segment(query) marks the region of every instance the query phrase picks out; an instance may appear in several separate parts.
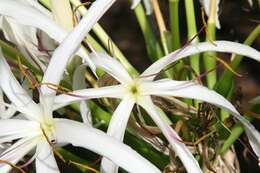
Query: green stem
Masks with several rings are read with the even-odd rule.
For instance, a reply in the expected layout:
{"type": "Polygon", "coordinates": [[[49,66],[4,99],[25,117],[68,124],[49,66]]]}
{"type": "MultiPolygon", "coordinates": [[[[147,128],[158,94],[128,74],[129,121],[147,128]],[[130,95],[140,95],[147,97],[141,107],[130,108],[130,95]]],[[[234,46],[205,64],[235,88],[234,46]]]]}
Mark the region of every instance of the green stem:
{"type": "MultiPolygon", "coordinates": [[[[215,86],[215,90],[221,94],[226,97],[228,95],[229,91],[232,86],[233,80],[233,75],[235,75],[228,70],[225,70],[222,75],[219,81],[217,82],[215,86]]],[[[244,131],[243,125],[241,123],[237,123],[231,130],[231,133],[229,137],[224,143],[222,147],[220,152],[223,153],[225,153],[229,148],[239,137],[244,131]]],[[[244,44],[249,45],[251,45],[254,41],[260,34],[260,23],[250,34],[244,42],[244,44]]],[[[235,70],[239,67],[239,65],[243,58],[243,56],[235,56],[230,66],[235,70]]],[[[257,110],[257,106],[253,106],[253,107],[251,110],[254,112],[260,112],[257,110]]],[[[228,116],[226,116],[221,118],[223,122],[227,117],[228,116]]],[[[252,121],[254,119],[250,117],[246,117],[250,120],[248,121],[252,121]]]]}
{"type": "MultiPolygon", "coordinates": [[[[236,123],[231,129],[230,135],[229,136],[227,140],[226,139],[220,151],[221,154],[225,153],[234,143],[241,135],[244,131],[244,129],[243,125],[239,122],[240,123],[236,123]]],[[[254,120],[253,119],[252,117],[246,116],[244,117],[250,121],[254,120]]]]}
{"type": "MultiPolygon", "coordinates": [[[[185,4],[186,16],[188,31],[188,39],[192,39],[193,36],[196,35],[197,31],[196,22],[194,6],[193,0],[185,0],[185,4]]],[[[193,55],[195,56],[190,56],[190,63],[192,68],[193,68],[197,75],[200,74],[200,65],[199,55],[193,55]]],[[[196,37],[193,41],[193,43],[198,43],[199,41],[200,40],[196,37]]]]}
{"type": "MultiPolygon", "coordinates": [[[[206,52],[208,53],[204,53],[204,59],[203,57],[204,62],[204,66],[206,71],[210,71],[212,72],[207,74],[206,78],[208,87],[211,89],[213,88],[217,80],[217,75],[216,70],[211,71],[212,70],[216,68],[216,61],[215,56],[216,58],[216,53],[214,52],[206,52]]],[[[216,23],[217,7],[216,3],[217,4],[216,0],[211,0],[210,3],[208,18],[206,31],[208,31],[207,34],[207,40],[210,41],[214,41],[216,37],[216,23]]]]}
{"type": "Polygon", "coordinates": [[[179,28],[180,30],[179,25],[179,0],[169,0],[169,6],[170,10],[169,8],[170,14],[170,25],[172,37],[172,51],[176,50],[176,49],[180,48],[180,33],[179,28]]]}
{"type": "Polygon", "coordinates": [[[163,53],[161,47],[156,39],[152,30],[151,29],[150,23],[149,23],[143,7],[141,4],[138,4],[134,10],[136,16],[140,27],[143,34],[146,45],[147,52],[149,57],[153,62],[163,56],[163,53]]]}
{"type": "MultiPolygon", "coordinates": [[[[59,148],[55,148],[55,149],[58,153],[62,155],[63,158],[67,161],[73,161],[83,165],[91,165],[91,163],[86,160],[83,159],[71,152],[67,150],[60,147],[59,148]]],[[[94,171],[91,171],[85,168],[78,166],[75,165],[75,168],[76,166],[78,170],[84,173],[91,173],[94,171]]],[[[73,165],[72,163],[71,165],[73,165]]]]}
{"type": "MultiPolygon", "coordinates": [[[[205,70],[208,71],[212,70],[212,69],[216,68],[216,61],[215,56],[216,58],[216,53],[214,52],[206,52],[208,53],[204,53],[203,57],[205,70]]],[[[216,83],[217,79],[217,75],[216,70],[214,70],[212,71],[206,75],[207,84],[210,89],[212,89],[216,83]]],[[[206,39],[209,41],[213,41],[215,40],[216,30],[215,23],[208,23],[207,27],[208,31],[208,37],[210,37],[206,39]]]]}
{"type": "MultiPolygon", "coordinates": [[[[177,50],[181,46],[180,39],[180,34],[179,17],[179,0],[169,0],[169,9],[170,15],[169,13],[170,19],[170,24],[172,40],[172,46],[171,51],[177,50]]],[[[181,62],[177,64],[174,69],[175,78],[176,80],[176,77],[179,73],[180,71],[183,67],[183,61],[179,61],[181,62]]]]}

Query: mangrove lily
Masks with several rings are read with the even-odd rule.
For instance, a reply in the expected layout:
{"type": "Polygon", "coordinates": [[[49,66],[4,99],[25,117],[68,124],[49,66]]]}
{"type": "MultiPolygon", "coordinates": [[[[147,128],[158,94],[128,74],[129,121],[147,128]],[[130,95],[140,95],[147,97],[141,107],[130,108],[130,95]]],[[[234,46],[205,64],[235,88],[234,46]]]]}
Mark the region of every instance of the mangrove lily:
{"type": "Polygon", "coordinates": [[[8,17],[3,16],[2,19],[2,26],[1,28],[4,34],[5,38],[6,39],[14,44],[21,52],[24,56],[33,66],[42,71],[46,71],[46,65],[48,64],[49,60],[49,50],[54,50],[55,46],[54,42],[50,39],[47,36],[47,35],[41,32],[38,32],[36,28],[19,24],[15,21],[8,17]]]}
{"type": "MultiPolygon", "coordinates": [[[[52,145],[56,143],[68,143],[89,149],[108,158],[129,172],[143,172],[160,173],[158,169],[134,151],[121,143],[98,130],[87,126],[83,124],[69,120],[61,119],[56,119],[52,117],[53,107],[49,104],[49,100],[55,100],[56,94],[41,86],[40,95],[40,103],[35,103],[14,77],[7,63],[1,53],[0,62],[0,86],[4,93],[14,106],[4,103],[0,103],[3,105],[19,111],[25,118],[23,120],[15,119],[0,120],[0,143],[4,143],[10,141],[17,140],[12,146],[0,154],[0,158],[1,162],[0,167],[1,172],[7,172],[11,169],[11,165],[16,164],[20,159],[34,148],[36,148],[36,154],[23,166],[25,166],[35,159],[37,172],[50,173],[59,172],[52,151],[52,145]],[[106,148],[104,148],[103,144],[106,144],[106,148]],[[80,135],[78,134],[84,134],[84,137],[80,135]],[[64,133],[65,128],[66,132],[64,133]]],[[[85,35],[89,30],[108,8],[109,0],[97,0],[91,7],[87,16],[84,17],[80,23],[54,52],[52,59],[43,78],[44,82],[54,82],[54,84],[58,84],[65,69],[66,62],[76,49],[85,35]],[[97,7],[101,9],[102,13],[97,13],[97,7]],[[65,63],[59,64],[63,58],[65,63]],[[57,73],[49,73],[58,69],[57,73]]]]}
{"type": "MultiPolygon", "coordinates": [[[[121,141],[123,140],[124,134],[131,111],[135,104],[137,104],[144,108],[161,130],[162,132],[168,140],[172,147],[183,163],[189,173],[194,173],[201,172],[199,165],[190,152],[182,142],[178,135],[164,120],[156,110],[151,98],[152,95],[161,96],[170,96],[196,99],[210,103],[220,107],[229,112],[240,121],[245,127],[251,145],[258,157],[260,156],[260,136],[256,129],[244,118],[240,115],[231,103],[222,96],[215,92],[192,81],[177,81],[168,79],[154,80],[154,79],[159,72],[168,65],[185,57],[207,51],[213,51],[234,53],[250,57],[259,61],[260,53],[251,47],[237,43],[226,41],[217,41],[213,43],[207,42],[197,44],[189,45],[166,56],[154,63],[137,78],[133,79],[131,77],[123,66],[119,62],[105,54],[97,53],[91,55],[92,58],[97,67],[101,68],[121,83],[119,85],[109,86],[93,89],[86,89],[75,91],[57,96],[54,102],[54,108],[56,109],[64,106],[72,102],[86,99],[106,97],[123,99],[112,116],[107,133],[121,141]]],[[[117,166],[113,165],[109,160],[103,159],[102,164],[103,172],[117,172],[117,166]]]]}
{"type": "MultiPolygon", "coordinates": [[[[110,159],[118,165],[130,172],[147,172],[156,173],[160,172],[157,168],[134,151],[116,140],[108,136],[101,131],[77,122],[69,120],[53,118],[52,113],[54,111],[53,106],[50,101],[55,99],[55,92],[43,87],[40,88],[40,103],[35,103],[14,77],[7,63],[1,53],[0,62],[0,86],[4,93],[14,106],[4,103],[0,103],[19,112],[25,117],[23,120],[15,119],[0,120],[0,144],[14,140],[18,140],[10,147],[0,154],[0,158],[1,162],[0,167],[1,172],[7,172],[11,169],[10,165],[14,165],[25,155],[36,147],[36,154],[24,166],[28,165],[32,160],[36,160],[36,169],[38,173],[54,173],[59,172],[53,155],[52,145],[56,143],[68,143],[89,149],[110,159]]],[[[77,48],[84,36],[108,8],[110,0],[97,0],[91,7],[88,14],[86,15],[71,33],[54,52],[51,60],[43,78],[43,83],[51,83],[58,84],[66,67],[66,63],[71,55],[75,52],[77,48]]],[[[1,3],[8,6],[7,1],[1,1],[1,3]]],[[[14,1],[9,0],[13,6],[14,1]]],[[[1,10],[4,11],[1,5],[1,10]]]]}
{"type": "Polygon", "coordinates": [[[2,53],[0,51],[0,86],[5,94],[12,103],[12,106],[2,102],[0,104],[10,108],[20,113],[25,118],[21,119],[10,119],[0,120],[0,144],[12,141],[17,140],[15,143],[2,152],[0,154],[0,172],[5,173],[9,172],[12,167],[9,165],[13,165],[20,161],[23,157],[34,149],[36,149],[35,153],[29,161],[22,166],[26,166],[34,160],[36,161],[36,169],[37,173],[58,173],[59,171],[53,153],[53,146],[57,143],[70,143],[75,146],[83,147],[91,150],[110,159],[118,165],[130,172],[150,172],[159,173],[160,171],[154,166],[129,147],[110,137],[101,131],[87,126],[84,124],[70,120],[53,118],[52,116],[53,108],[45,101],[49,99],[49,95],[42,96],[40,103],[36,104],[18,82],[13,75],[9,66],[3,57],[2,53]],[[114,153],[119,153],[119,156],[114,153]]]}
{"type": "MultiPolygon", "coordinates": [[[[79,47],[80,43],[92,27],[113,4],[116,0],[98,0],[93,3],[89,9],[87,15],[84,16],[80,22],[71,33],[71,34],[67,36],[67,32],[46,15],[42,11],[35,8],[37,4],[33,3],[27,3],[32,1],[28,0],[24,2],[13,0],[0,0],[0,14],[9,17],[13,19],[18,23],[35,27],[43,31],[56,41],[60,42],[66,37],[65,41],[55,50],[51,59],[49,67],[47,69],[42,82],[45,83],[59,84],[66,67],[67,63],[69,59],[75,52],[82,57],[86,58],[89,66],[95,71],[95,66],[88,56],[86,52],[83,47],[79,47]],[[57,63],[59,65],[57,68],[57,63]]],[[[55,95],[56,92],[46,86],[41,87],[44,96],[50,94],[55,95]]],[[[53,99],[49,99],[49,104],[51,105],[53,99]]]]}
{"type": "MultiPolygon", "coordinates": [[[[21,113],[27,120],[12,119],[0,120],[0,126],[1,130],[0,137],[0,143],[3,143],[19,139],[19,140],[6,150],[0,154],[0,160],[4,161],[8,163],[15,164],[28,153],[33,149],[36,148],[36,153],[29,162],[35,159],[37,172],[42,173],[48,172],[49,173],[59,172],[54,158],[50,142],[57,143],[70,143],[76,146],[84,147],[104,156],[109,158],[130,172],[159,172],[159,170],[128,147],[107,136],[103,132],[70,120],[60,119],[54,119],[52,116],[52,106],[44,102],[52,97],[48,95],[43,95],[41,98],[40,103],[36,104],[18,82],[13,75],[9,67],[2,54],[0,54],[0,86],[5,94],[12,103],[14,105],[9,105],[3,102],[1,104],[21,113]],[[122,159],[113,153],[121,153],[122,159]],[[131,159],[132,166],[127,162],[131,159]],[[63,133],[65,128],[68,132],[63,133]],[[80,134],[84,134],[84,139],[80,134]],[[103,148],[105,143],[107,147],[103,148]]],[[[0,165],[1,172],[8,172],[11,168],[9,164],[4,164],[3,161],[0,165]]],[[[56,64],[53,68],[60,65],[56,64]]],[[[44,79],[48,81],[47,77],[44,79]]]]}

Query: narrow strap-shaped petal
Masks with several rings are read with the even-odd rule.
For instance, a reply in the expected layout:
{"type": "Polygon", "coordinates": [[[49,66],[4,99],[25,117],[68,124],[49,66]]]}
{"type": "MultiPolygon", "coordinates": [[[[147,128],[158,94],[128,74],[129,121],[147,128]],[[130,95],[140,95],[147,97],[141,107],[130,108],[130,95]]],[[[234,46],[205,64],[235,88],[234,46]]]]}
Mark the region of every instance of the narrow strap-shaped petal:
{"type": "Polygon", "coordinates": [[[106,72],[108,73],[121,83],[123,83],[121,84],[127,83],[132,80],[132,79],[129,74],[120,62],[119,62],[115,59],[114,59],[108,55],[104,53],[93,53],[91,54],[90,55],[91,59],[92,59],[96,66],[102,69],[106,72]]]}
{"type": "MultiPolygon", "coordinates": [[[[115,1],[116,0],[98,0],[93,3],[92,4],[88,11],[88,13],[84,16],[80,22],[65,39],[64,39],[60,45],[54,52],[48,67],[43,77],[43,83],[46,83],[59,84],[60,81],[65,70],[67,63],[69,59],[72,55],[75,52],[86,35],[102,16],[115,1]]],[[[46,86],[42,86],[41,89],[43,94],[46,95],[55,95],[56,91],[51,89],[46,86]]]]}
{"type": "Polygon", "coordinates": [[[161,171],[148,161],[136,152],[126,145],[111,137],[107,135],[103,132],[97,129],[93,128],[87,127],[82,123],[74,121],[63,119],[56,119],[56,127],[57,143],[71,143],[72,145],[82,147],[90,150],[110,159],[110,160],[127,171],[133,173],[141,173],[139,172],[148,173],[160,173],[161,171]]]}
{"type": "Polygon", "coordinates": [[[52,149],[52,148],[46,140],[44,140],[37,145],[36,153],[37,151],[36,164],[36,172],[39,173],[58,173],[60,172],[57,165],[52,149]]]}
{"type": "MultiPolygon", "coordinates": [[[[143,0],[144,5],[145,7],[146,13],[147,15],[151,15],[153,10],[151,3],[151,0],[143,0]]],[[[135,9],[140,2],[141,4],[141,0],[132,0],[131,9],[135,9]]]]}
{"type": "Polygon", "coordinates": [[[39,123],[33,121],[14,119],[7,119],[5,120],[0,120],[0,143],[2,143],[14,140],[21,138],[27,137],[31,136],[31,137],[39,135],[41,133],[39,125],[39,123]]]}
{"type": "Polygon", "coordinates": [[[165,122],[163,120],[160,116],[158,112],[156,110],[154,105],[151,100],[152,99],[148,96],[142,98],[142,101],[141,98],[138,102],[147,112],[160,129],[171,145],[177,156],[180,158],[188,173],[202,173],[202,172],[198,163],[191,153],[185,145],[186,144],[182,143],[180,138],[176,132],[165,122]]]}
{"type": "Polygon", "coordinates": [[[6,109],[2,112],[0,114],[0,119],[8,119],[14,116],[16,112],[16,110],[11,108],[8,108],[6,109]]]}
{"type": "Polygon", "coordinates": [[[4,58],[1,49],[0,51],[0,86],[9,100],[23,111],[29,119],[39,119],[40,111],[41,111],[39,107],[31,98],[27,93],[21,86],[14,76],[9,66],[4,58]]]}
{"type": "Polygon", "coordinates": [[[132,0],[131,9],[137,8],[135,7],[142,1],[140,0],[132,0]]]}
{"type": "Polygon", "coordinates": [[[115,86],[111,86],[96,88],[90,88],[86,89],[78,90],[64,94],[59,95],[55,97],[54,102],[53,109],[55,110],[61,107],[71,104],[72,102],[90,99],[95,98],[107,97],[112,98],[122,98],[124,95],[126,90],[124,86],[122,85],[113,85],[115,86]]]}
{"type": "MultiPolygon", "coordinates": [[[[13,19],[21,24],[30,26],[35,27],[45,32],[52,38],[58,42],[61,43],[67,35],[68,33],[62,28],[57,25],[50,17],[50,15],[46,15],[46,12],[42,13],[43,11],[41,8],[40,11],[38,6],[34,3],[30,3],[32,6],[26,4],[16,0],[1,0],[0,3],[0,14],[6,16],[13,18],[13,19]],[[37,7],[37,9],[36,9],[32,7],[37,7]]],[[[77,53],[77,54],[85,60],[93,71],[95,70],[95,66],[89,58],[86,52],[83,47],[80,47],[77,53]]],[[[78,48],[78,43],[77,46],[78,48]]]]}
{"type": "Polygon", "coordinates": [[[156,76],[155,74],[159,72],[168,65],[176,61],[189,56],[203,52],[210,51],[222,52],[229,53],[233,53],[245,56],[253,59],[257,61],[260,61],[260,52],[254,49],[249,46],[229,41],[214,41],[214,44],[213,44],[209,42],[205,42],[196,44],[192,44],[184,48],[181,48],[164,57],[157,61],[144,71],[141,76],[147,77],[145,79],[149,80],[153,80],[156,76]]]}
{"type": "MultiPolygon", "coordinates": [[[[87,84],[85,80],[86,67],[83,65],[79,65],[75,70],[73,74],[73,82],[72,86],[73,90],[77,90],[86,88],[87,84]]],[[[88,101],[84,100],[83,101],[79,101],[78,104],[80,108],[80,113],[83,121],[86,125],[91,126],[92,126],[92,120],[91,111],[90,111],[86,102],[88,101]]]]}
{"type": "Polygon", "coordinates": [[[57,41],[60,42],[64,39],[67,34],[66,31],[61,28],[52,20],[48,17],[43,14],[39,11],[31,6],[25,4],[15,0],[1,0],[0,3],[0,14],[6,16],[13,18],[16,21],[22,24],[32,26],[40,29],[47,33],[48,35],[57,41]]]}
{"type": "MultiPolygon", "coordinates": [[[[17,163],[27,154],[36,146],[38,139],[36,138],[23,138],[14,143],[14,144],[2,153],[1,152],[0,159],[1,160],[7,161],[15,165],[17,163]]],[[[9,165],[2,163],[0,163],[0,172],[3,173],[7,173],[12,169],[9,165]]]]}
{"type": "Polygon", "coordinates": [[[42,5],[37,1],[39,0],[19,0],[22,1],[24,3],[28,3],[29,4],[38,10],[45,15],[51,18],[52,16],[50,12],[51,11],[49,11],[42,5]]]}
{"type": "Polygon", "coordinates": [[[11,107],[7,107],[6,109],[6,106],[2,103],[6,103],[4,102],[3,93],[1,87],[0,88],[0,119],[6,119],[10,118],[15,114],[16,110],[11,108],[12,107],[14,106],[12,104],[11,107]]]}
{"type": "Polygon", "coordinates": [[[212,14],[215,16],[215,20],[214,22],[217,28],[220,29],[219,14],[219,10],[220,0],[211,1],[207,0],[200,0],[200,2],[204,9],[208,17],[210,17],[211,13],[212,15],[211,8],[212,2],[215,2],[215,12],[214,10],[215,14],[212,14]]]}
{"type": "Polygon", "coordinates": [[[251,145],[258,158],[260,158],[260,135],[259,133],[251,123],[242,116],[239,113],[232,104],[221,95],[214,91],[207,88],[203,86],[190,81],[183,81],[163,80],[159,80],[161,81],[150,82],[148,85],[148,81],[144,86],[145,95],[171,96],[188,98],[195,99],[207,102],[216,105],[230,113],[241,122],[244,126],[251,145]]]}
{"type": "MultiPolygon", "coordinates": [[[[129,96],[125,96],[113,114],[108,127],[107,134],[120,141],[123,142],[123,140],[125,132],[129,118],[130,115],[132,110],[135,103],[135,100],[129,96]]],[[[118,166],[116,165],[111,161],[109,159],[103,158],[101,164],[101,169],[102,173],[117,173],[118,171],[118,166]]]]}
{"type": "MultiPolygon", "coordinates": [[[[39,69],[45,70],[46,66],[45,65],[41,60],[43,60],[43,56],[42,58],[43,53],[41,53],[36,45],[38,44],[37,35],[37,29],[35,28],[19,24],[12,19],[7,17],[3,17],[2,24],[2,30],[6,39],[11,42],[15,44],[16,46],[30,63],[39,69]]],[[[44,60],[48,59],[44,55],[44,60]]]]}
{"type": "Polygon", "coordinates": [[[153,11],[153,6],[152,8],[151,0],[143,0],[144,5],[146,12],[147,15],[151,15],[153,11]]]}
{"type": "Polygon", "coordinates": [[[73,13],[71,8],[70,1],[66,0],[54,0],[50,1],[51,6],[51,10],[54,18],[55,20],[59,25],[60,26],[68,31],[71,31],[74,25],[73,22],[73,13]]]}

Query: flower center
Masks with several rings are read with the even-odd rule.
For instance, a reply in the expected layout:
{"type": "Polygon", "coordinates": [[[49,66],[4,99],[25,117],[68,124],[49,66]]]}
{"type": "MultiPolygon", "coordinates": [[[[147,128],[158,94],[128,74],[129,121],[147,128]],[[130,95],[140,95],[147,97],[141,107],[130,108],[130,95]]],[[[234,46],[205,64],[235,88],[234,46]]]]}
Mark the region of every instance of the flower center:
{"type": "Polygon", "coordinates": [[[56,139],[54,134],[55,130],[55,128],[54,123],[52,119],[46,120],[46,119],[42,121],[41,124],[41,128],[43,135],[43,137],[47,140],[49,141],[47,142],[55,143],[56,139]]]}
{"type": "Polygon", "coordinates": [[[134,98],[137,102],[138,97],[141,95],[140,82],[138,80],[134,80],[133,82],[129,84],[127,88],[129,93],[133,98],[134,96],[134,98]]]}
{"type": "Polygon", "coordinates": [[[134,85],[130,87],[130,91],[133,95],[137,95],[138,93],[138,89],[136,85],[134,85]]]}

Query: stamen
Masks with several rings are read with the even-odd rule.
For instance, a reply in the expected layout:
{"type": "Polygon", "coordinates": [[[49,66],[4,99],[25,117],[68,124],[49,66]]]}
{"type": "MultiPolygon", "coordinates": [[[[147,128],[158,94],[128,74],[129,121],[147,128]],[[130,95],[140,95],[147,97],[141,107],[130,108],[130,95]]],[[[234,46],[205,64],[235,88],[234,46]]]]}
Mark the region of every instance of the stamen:
{"type": "Polygon", "coordinates": [[[81,164],[70,160],[68,161],[68,165],[71,165],[72,164],[81,168],[83,168],[87,170],[89,170],[96,173],[101,173],[99,171],[86,165],[81,164]]]}
{"type": "Polygon", "coordinates": [[[11,162],[4,160],[0,160],[0,165],[1,163],[6,164],[17,170],[21,173],[26,173],[24,170],[14,164],[11,163],[11,162]]]}
{"type": "Polygon", "coordinates": [[[54,144],[56,143],[53,143],[57,141],[53,140],[50,140],[47,135],[44,129],[42,127],[41,129],[43,134],[48,143],[52,149],[53,153],[63,162],[66,164],[71,165],[69,164],[73,164],[79,167],[92,171],[96,173],[99,173],[99,171],[95,170],[96,169],[90,167],[86,165],[84,165],[80,163],[78,163],[74,161],[69,160],[67,161],[65,160],[61,153],[60,154],[56,148],[55,150],[54,144]]]}
{"type": "Polygon", "coordinates": [[[239,77],[243,77],[244,76],[238,73],[226,62],[220,58],[218,57],[208,56],[210,57],[218,59],[216,60],[218,61],[226,68],[235,75],[239,77]]]}
{"type": "Polygon", "coordinates": [[[29,69],[25,69],[23,66],[22,61],[21,63],[21,59],[19,55],[17,55],[17,58],[18,66],[20,70],[25,77],[29,82],[30,86],[31,84],[32,89],[34,89],[39,86],[39,84],[35,77],[29,73],[29,69]]]}
{"type": "Polygon", "coordinates": [[[85,99],[89,97],[84,96],[71,93],[70,94],[71,90],[62,86],[50,83],[42,83],[39,85],[47,85],[48,88],[52,89],[61,93],[67,95],[74,97],[85,99]]]}
{"type": "Polygon", "coordinates": [[[22,168],[26,167],[32,163],[36,158],[38,155],[38,154],[36,151],[33,156],[27,161],[23,164],[18,166],[18,167],[22,168]]]}

